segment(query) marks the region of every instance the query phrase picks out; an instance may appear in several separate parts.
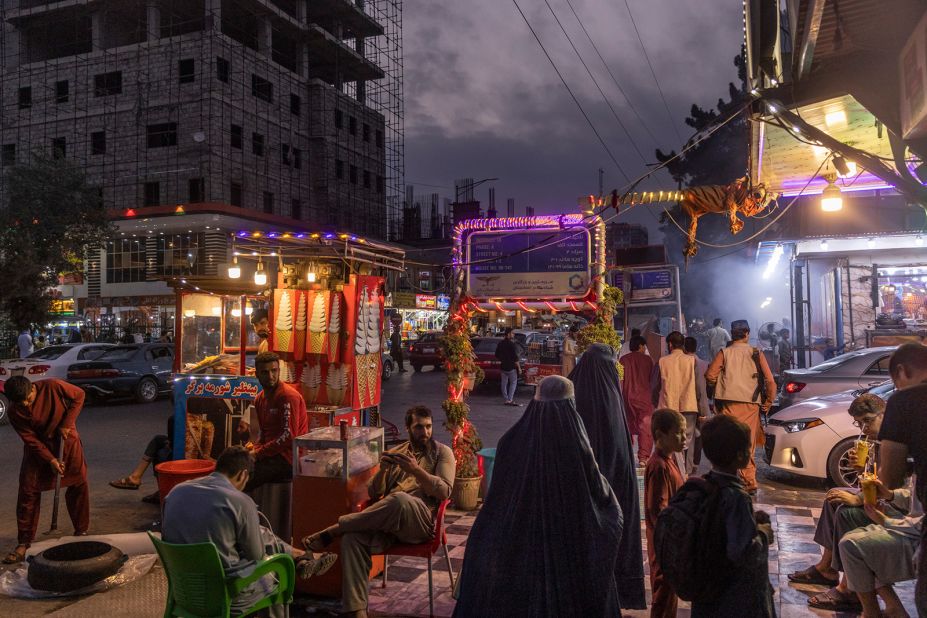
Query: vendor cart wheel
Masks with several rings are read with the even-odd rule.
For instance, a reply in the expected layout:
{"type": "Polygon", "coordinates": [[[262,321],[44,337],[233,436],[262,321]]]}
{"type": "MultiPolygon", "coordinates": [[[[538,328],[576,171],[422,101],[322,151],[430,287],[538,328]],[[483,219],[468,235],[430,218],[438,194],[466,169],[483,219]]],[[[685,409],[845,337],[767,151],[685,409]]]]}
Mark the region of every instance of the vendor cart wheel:
{"type": "Polygon", "coordinates": [[[68,592],[89,586],[118,572],[128,557],[121,551],[106,543],[91,541],[82,541],[62,544],[48,549],[30,559],[27,576],[29,584],[33,589],[55,592],[68,592]]]}
{"type": "Polygon", "coordinates": [[[392,377],[393,369],[393,365],[392,361],[384,361],[382,371],[382,381],[388,381],[392,377]]]}
{"type": "Polygon", "coordinates": [[[136,388],[136,398],[139,403],[149,403],[153,402],[157,399],[159,390],[158,385],[155,379],[150,377],[146,377],[141,379],[136,388]]]}
{"type": "Polygon", "coordinates": [[[10,403],[8,398],[4,394],[0,393],[0,426],[8,424],[9,420],[9,413],[10,403]]]}

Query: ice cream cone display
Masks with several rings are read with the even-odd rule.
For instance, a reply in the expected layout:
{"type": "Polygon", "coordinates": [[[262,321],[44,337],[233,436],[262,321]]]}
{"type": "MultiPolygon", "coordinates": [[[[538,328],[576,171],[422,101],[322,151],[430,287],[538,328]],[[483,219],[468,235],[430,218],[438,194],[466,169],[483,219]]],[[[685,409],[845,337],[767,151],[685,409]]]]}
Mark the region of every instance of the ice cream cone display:
{"type": "Polygon", "coordinates": [[[321,375],[321,366],[310,364],[305,367],[302,374],[301,383],[301,389],[305,400],[310,403],[315,403],[318,399],[318,393],[322,382],[321,375]]]}
{"type": "Polygon", "coordinates": [[[376,398],[378,384],[381,341],[380,316],[379,298],[375,289],[371,289],[366,300],[366,319],[367,353],[366,357],[368,405],[372,405],[376,398]]]}
{"type": "Polygon", "coordinates": [[[327,332],[328,321],[327,318],[327,291],[315,291],[313,297],[309,322],[309,346],[308,351],[313,354],[322,354],[327,352],[324,346],[327,332]]]}
{"type": "Polygon", "coordinates": [[[340,293],[334,291],[331,295],[328,329],[328,358],[331,363],[335,363],[340,361],[340,356],[341,334],[343,323],[343,299],[340,293]]]}
{"type": "Polygon", "coordinates": [[[281,361],[280,366],[280,381],[288,383],[294,383],[296,380],[296,371],[294,363],[289,361],[281,361]]]}
{"type": "Polygon", "coordinates": [[[275,295],[276,317],[274,324],[275,331],[274,350],[278,352],[292,352],[293,325],[292,302],[291,292],[288,290],[276,290],[275,295]]]}
{"type": "Polygon", "coordinates": [[[349,375],[349,367],[343,365],[329,364],[326,378],[327,400],[330,405],[341,405],[348,391],[349,375]]]}
{"type": "Polygon", "coordinates": [[[294,360],[302,360],[305,354],[306,346],[307,316],[307,295],[303,292],[297,292],[295,331],[294,352],[294,360]]]}

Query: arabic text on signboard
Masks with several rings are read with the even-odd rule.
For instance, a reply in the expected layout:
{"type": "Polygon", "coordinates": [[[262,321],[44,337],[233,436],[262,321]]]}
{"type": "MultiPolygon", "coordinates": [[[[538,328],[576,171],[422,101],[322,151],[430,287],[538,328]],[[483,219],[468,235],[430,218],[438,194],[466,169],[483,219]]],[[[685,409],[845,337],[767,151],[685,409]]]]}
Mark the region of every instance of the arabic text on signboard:
{"type": "Polygon", "coordinates": [[[590,285],[590,236],[588,230],[575,228],[567,230],[541,230],[474,232],[468,239],[468,261],[467,294],[479,298],[580,298],[588,293],[590,285]]]}

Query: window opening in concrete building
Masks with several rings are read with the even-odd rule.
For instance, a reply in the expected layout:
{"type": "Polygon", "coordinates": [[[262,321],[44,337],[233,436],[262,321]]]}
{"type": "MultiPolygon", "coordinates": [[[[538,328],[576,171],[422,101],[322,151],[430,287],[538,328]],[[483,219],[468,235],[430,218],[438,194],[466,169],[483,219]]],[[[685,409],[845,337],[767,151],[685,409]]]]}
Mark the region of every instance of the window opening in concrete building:
{"type": "Polygon", "coordinates": [[[334,115],[334,120],[336,129],[343,129],[343,112],[340,110],[335,110],[334,115]]]}
{"type": "Polygon", "coordinates": [[[293,115],[300,116],[301,112],[301,99],[298,95],[292,94],[290,96],[290,111],[293,115]]]}
{"type": "Polygon", "coordinates": [[[302,205],[301,200],[297,199],[293,199],[291,202],[291,211],[290,216],[294,219],[302,219],[302,205]]]}
{"type": "Polygon", "coordinates": [[[66,157],[67,153],[67,141],[65,137],[57,137],[52,139],[52,156],[57,159],[62,159],[66,157]]]}
{"type": "Polygon", "coordinates": [[[364,170],[362,178],[363,178],[363,186],[368,189],[371,188],[370,172],[368,170],[364,170]]]}
{"type": "Polygon", "coordinates": [[[273,84],[269,81],[257,75],[252,74],[252,95],[271,104],[273,101],[273,84]]]}
{"type": "Polygon", "coordinates": [[[177,123],[171,122],[151,125],[147,125],[147,144],[148,148],[156,148],[177,146],[177,123]]]}
{"type": "Polygon", "coordinates": [[[15,165],[16,161],[16,144],[3,144],[0,153],[0,162],[4,166],[8,166],[15,165]]]}
{"type": "Polygon", "coordinates": [[[204,178],[193,178],[188,180],[188,185],[189,203],[199,203],[205,201],[205,182],[204,178]]]}
{"type": "Polygon", "coordinates": [[[113,71],[111,72],[95,75],[94,80],[94,93],[96,97],[113,95],[122,93],[122,71],[113,71]]]}
{"type": "Polygon", "coordinates": [[[293,164],[294,168],[299,169],[301,168],[301,150],[297,148],[293,148],[292,155],[293,153],[293,164]]]}
{"type": "Polygon", "coordinates": [[[145,239],[119,239],[107,243],[106,260],[106,283],[120,283],[141,282],[146,280],[146,244],[145,239]]]}
{"type": "Polygon", "coordinates": [[[290,165],[290,146],[282,143],[281,148],[281,158],[282,164],[286,165],[290,165]]]}
{"type": "Polygon", "coordinates": [[[201,233],[194,233],[190,234],[178,234],[159,236],[157,241],[156,270],[160,275],[200,275],[205,274],[206,255],[205,250],[205,235],[201,233]]]}
{"type": "Polygon", "coordinates": [[[102,155],[106,154],[106,135],[105,131],[91,132],[91,155],[102,155]]]}
{"type": "Polygon", "coordinates": [[[31,108],[32,104],[32,90],[31,86],[26,86],[24,87],[20,87],[18,91],[18,107],[21,109],[31,108]]]}
{"type": "Polygon", "coordinates": [[[160,182],[146,182],[144,185],[144,197],[143,202],[144,206],[156,206],[160,204],[160,182]]]}
{"type": "Polygon", "coordinates": [[[349,134],[356,137],[357,127],[357,119],[353,116],[349,116],[349,134]]]}
{"type": "Polygon", "coordinates": [[[225,83],[229,83],[230,79],[230,66],[229,61],[221,57],[216,57],[216,74],[218,80],[225,83]]]}
{"type": "Polygon", "coordinates": [[[350,182],[353,184],[357,184],[358,178],[358,168],[354,165],[350,165],[350,182]]]}
{"type": "Polygon", "coordinates": [[[362,138],[364,142],[370,142],[370,124],[364,123],[362,127],[362,138]]]}
{"type": "Polygon", "coordinates": [[[344,173],[343,175],[344,169],[344,162],[341,160],[335,160],[335,173],[336,179],[343,179],[344,173]]]}
{"type": "Polygon", "coordinates": [[[252,151],[254,155],[259,156],[264,156],[264,148],[265,142],[264,135],[254,132],[252,134],[252,151]]]}
{"type": "Polygon", "coordinates": [[[178,61],[178,73],[179,75],[178,80],[180,84],[193,83],[195,82],[195,61],[191,57],[186,59],[182,59],[178,61]]]}
{"type": "Polygon", "coordinates": [[[265,191],[263,193],[263,209],[266,214],[274,214],[274,193],[265,191]]]}
{"type": "Polygon", "coordinates": [[[241,207],[242,205],[242,185],[237,182],[230,182],[230,205],[241,207]]]}
{"type": "Polygon", "coordinates": [[[231,147],[241,149],[243,141],[243,130],[240,125],[232,124],[230,129],[231,137],[231,147]]]}
{"type": "Polygon", "coordinates": [[[56,103],[65,103],[69,101],[69,80],[63,80],[55,82],[55,97],[56,103]]]}

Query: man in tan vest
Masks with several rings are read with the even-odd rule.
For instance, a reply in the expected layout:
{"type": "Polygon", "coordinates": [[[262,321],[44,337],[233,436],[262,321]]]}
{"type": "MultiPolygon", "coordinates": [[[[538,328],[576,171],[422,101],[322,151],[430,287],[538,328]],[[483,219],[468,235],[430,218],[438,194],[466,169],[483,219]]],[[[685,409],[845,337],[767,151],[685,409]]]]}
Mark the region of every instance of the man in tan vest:
{"type": "Polygon", "coordinates": [[[757,487],[755,457],[756,446],[763,443],[764,437],[760,420],[760,412],[767,413],[773,403],[776,393],[776,384],[763,354],[749,344],[750,329],[747,320],[735,320],[731,326],[732,343],[717,353],[705,375],[707,385],[715,387],[714,397],[717,413],[729,415],[747,424],[752,429],[751,458],[747,466],[739,472],[744,482],[745,488],[751,495],[755,495],[757,487]]]}
{"type": "Polygon", "coordinates": [[[661,357],[655,367],[651,382],[653,390],[653,402],[656,408],[669,408],[682,413],[686,421],[685,465],[683,471],[687,477],[695,472],[695,456],[694,439],[699,416],[699,404],[698,400],[695,357],[684,354],[685,337],[679,331],[673,331],[667,336],[666,341],[669,353],[661,357]]]}

